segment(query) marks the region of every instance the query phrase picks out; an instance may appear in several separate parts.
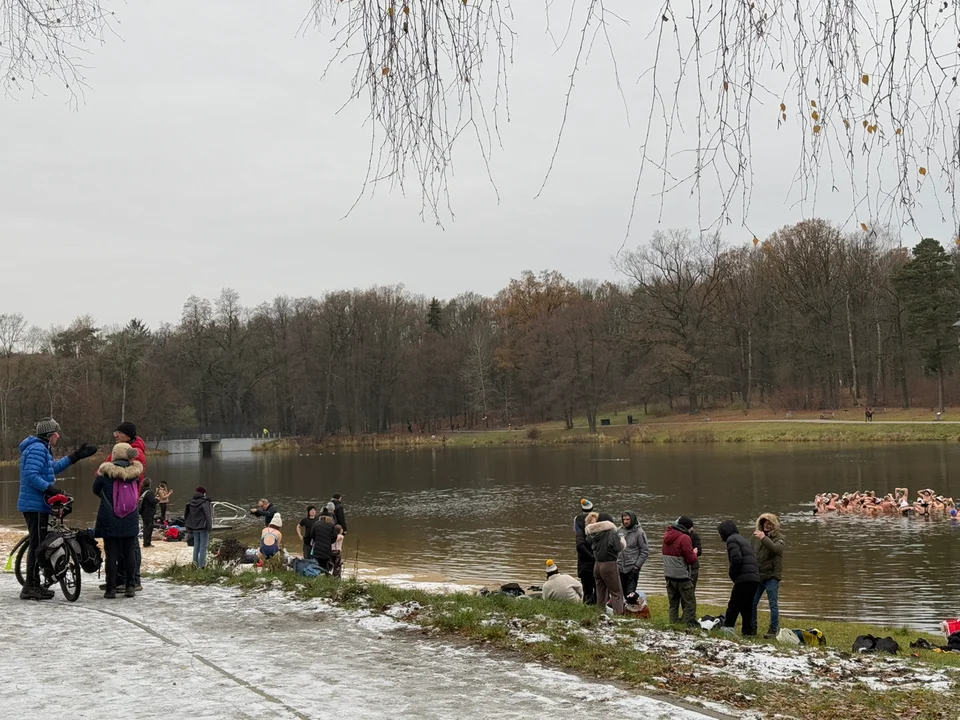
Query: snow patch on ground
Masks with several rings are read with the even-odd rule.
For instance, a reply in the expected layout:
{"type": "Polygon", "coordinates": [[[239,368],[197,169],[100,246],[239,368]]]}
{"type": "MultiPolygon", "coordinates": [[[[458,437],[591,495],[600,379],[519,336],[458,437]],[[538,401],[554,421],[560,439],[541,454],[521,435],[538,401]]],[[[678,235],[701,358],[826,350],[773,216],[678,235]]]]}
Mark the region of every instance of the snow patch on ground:
{"type": "Polygon", "coordinates": [[[407,603],[389,608],[390,616],[363,610],[349,613],[318,600],[301,601],[275,589],[247,592],[230,588],[180,586],[149,579],[135,599],[104,600],[88,575],[79,601],[24,602],[17,599],[19,588],[13,576],[0,574],[0,614],[13,632],[0,633],[0,657],[18,657],[16,670],[0,684],[0,706],[16,706],[21,717],[62,715],[66,697],[72,718],[181,716],[187,707],[191,719],[298,720],[329,717],[333,706],[339,720],[362,720],[405,717],[470,720],[557,717],[604,720],[617,716],[671,720],[710,720],[707,715],[569,674],[505,658],[502,654],[425,639],[420,634],[384,633],[383,629],[405,627],[398,619],[417,610],[407,603]],[[56,652],[51,651],[50,619],[56,622],[56,652]]]}

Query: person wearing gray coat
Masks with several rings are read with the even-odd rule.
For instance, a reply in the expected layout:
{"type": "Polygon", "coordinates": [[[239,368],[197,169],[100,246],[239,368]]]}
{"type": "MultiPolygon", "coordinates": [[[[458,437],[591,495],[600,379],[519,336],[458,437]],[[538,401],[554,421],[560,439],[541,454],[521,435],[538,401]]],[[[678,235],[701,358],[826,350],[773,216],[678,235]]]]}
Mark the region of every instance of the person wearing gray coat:
{"type": "Polygon", "coordinates": [[[618,532],[625,544],[624,550],[618,555],[617,565],[623,591],[625,597],[636,592],[639,574],[649,555],[647,536],[638,522],[636,515],[633,511],[627,511],[622,516],[622,525],[618,532]]]}

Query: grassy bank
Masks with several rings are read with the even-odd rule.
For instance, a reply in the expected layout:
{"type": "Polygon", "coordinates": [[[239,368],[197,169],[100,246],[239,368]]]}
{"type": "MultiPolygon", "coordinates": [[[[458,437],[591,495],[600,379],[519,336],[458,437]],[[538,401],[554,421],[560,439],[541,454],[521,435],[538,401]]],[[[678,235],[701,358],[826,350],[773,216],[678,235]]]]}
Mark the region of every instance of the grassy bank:
{"type": "MultiPolygon", "coordinates": [[[[268,585],[279,587],[302,599],[322,598],[349,610],[362,609],[387,613],[432,634],[462,639],[584,675],[616,681],[652,694],[721,703],[728,707],[780,717],[835,719],[855,717],[872,718],[955,717],[956,709],[950,694],[957,690],[955,669],[960,665],[960,655],[919,652],[917,658],[910,657],[909,642],[920,636],[917,632],[845,623],[805,621],[795,627],[817,627],[825,633],[831,648],[849,649],[858,634],[892,635],[902,646],[900,659],[854,657],[832,649],[777,650],[769,643],[732,638],[724,634],[690,633],[670,628],[666,622],[666,598],[651,597],[652,620],[609,620],[593,607],[492,595],[438,595],[373,583],[303,578],[282,570],[234,573],[231,569],[172,566],[161,576],[179,583],[227,585],[251,591],[268,585]],[[939,683],[939,690],[930,689],[932,681],[939,683]]],[[[700,607],[700,614],[718,614],[720,608],[700,607]]],[[[926,637],[935,643],[943,638],[926,637]]]]}
{"type": "Polygon", "coordinates": [[[833,421],[815,422],[768,421],[714,421],[706,422],[663,422],[637,425],[604,427],[599,433],[591,434],[584,428],[569,429],[535,426],[514,430],[463,431],[440,435],[401,434],[336,437],[320,443],[308,438],[285,438],[265,443],[254,448],[258,452],[292,451],[314,453],[328,451],[361,449],[390,450],[450,447],[538,446],[581,444],[605,445],[622,444],[642,445],[736,443],[781,443],[960,442],[960,424],[897,422],[850,423],[833,421]]]}

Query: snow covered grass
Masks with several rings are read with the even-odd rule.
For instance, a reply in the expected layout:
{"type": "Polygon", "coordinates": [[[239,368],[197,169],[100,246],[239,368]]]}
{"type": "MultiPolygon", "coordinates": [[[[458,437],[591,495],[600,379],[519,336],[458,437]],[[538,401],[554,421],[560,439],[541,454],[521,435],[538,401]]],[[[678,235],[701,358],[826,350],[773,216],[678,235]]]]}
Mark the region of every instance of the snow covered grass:
{"type": "MultiPolygon", "coordinates": [[[[287,591],[304,600],[322,599],[351,610],[363,610],[441,636],[457,636],[482,646],[494,647],[587,676],[605,678],[669,697],[714,703],[743,712],[786,718],[848,718],[955,717],[953,695],[957,689],[956,656],[922,653],[922,658],[911,658],[906,635],[881,628],[830,623],[802,623],[803,628],[816,626],[825,632],[831,647],[790,649],[763,642],[671,628],[665,621],[666,607],[651,597],[654,620],[612,619],[587,606],[494,595],[444,594],[377,583],[364,583],[323,578],[307,579],[288,573],[233,573],[226,569],[172,567],[163,574],[172,581],[196,584],[223,584],[252,590],[266,586],[287,591]],[[894,636],[903,647],[900,657],[853,656],[845,651],[861,631],[894,636]]],[[[704,607],[702,613],[716,614],[717,608],[704,607]]]]}

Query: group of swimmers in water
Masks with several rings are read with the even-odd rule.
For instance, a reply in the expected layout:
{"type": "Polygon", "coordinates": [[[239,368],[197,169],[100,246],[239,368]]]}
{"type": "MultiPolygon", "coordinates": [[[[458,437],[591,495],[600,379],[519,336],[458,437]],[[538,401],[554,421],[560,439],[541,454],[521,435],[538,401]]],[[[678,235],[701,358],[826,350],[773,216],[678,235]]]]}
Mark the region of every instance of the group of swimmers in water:
{"type": "Polygon", "coordinates": [[[910,502],[908,488],[896,488],[894,492],[880,497],[873,491],[846,493],[842,495],[835,493],[822,493],[815,497],[815,514],[825,514],[833,512],[840,514],[858,514],[873,517],[882,515],[899,516],[913,515],[920,516],[945,516],[957,518],[958,512],[954,499],[938,495],[931,489],[919,490],[917,500],[910,502]]]}

